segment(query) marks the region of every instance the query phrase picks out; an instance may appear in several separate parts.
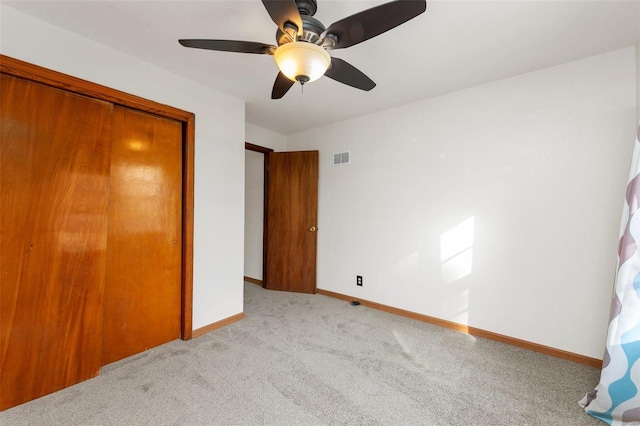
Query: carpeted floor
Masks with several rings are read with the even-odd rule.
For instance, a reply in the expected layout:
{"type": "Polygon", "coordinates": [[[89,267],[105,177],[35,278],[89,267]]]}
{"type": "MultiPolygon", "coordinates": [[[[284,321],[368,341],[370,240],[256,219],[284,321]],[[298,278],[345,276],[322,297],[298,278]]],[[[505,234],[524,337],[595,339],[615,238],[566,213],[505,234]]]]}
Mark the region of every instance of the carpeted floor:
{"type": "Polygon", "coordinates": [[[253,284],[245,284],[245,319],[189,342],[175,341],[105,367],[99,377],[0,413],[0,425],[181,425],[185,424],[238,425],[274,424],[279,425],[344,424],[357,425],[603,425],[580,410],[577,401],[598,383],[599,370],[567,361],[482,339],[323,296],[267,291],[253,284]]]}

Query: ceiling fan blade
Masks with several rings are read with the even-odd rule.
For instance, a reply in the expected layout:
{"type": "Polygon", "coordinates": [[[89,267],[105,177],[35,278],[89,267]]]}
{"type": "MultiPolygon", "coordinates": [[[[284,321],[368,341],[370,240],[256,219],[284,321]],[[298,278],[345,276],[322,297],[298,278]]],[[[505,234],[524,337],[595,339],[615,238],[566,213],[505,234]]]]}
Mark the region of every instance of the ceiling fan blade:
{"type": "Polygon", "coordinates": [[[375,87],[376,83],[359,70],[344,60],[338,58],[332,57],[331,62],[331,67],[325,72],[325,76],[339,82],[362,90],[369,91],[375,87]]]}
{"type": "Polygon", "coordinates": [[[303,29],[303,23],[297,6],[294,0],[261,0],[264,6],[272,19],[280,29],[281,31],[285,32],[285,24],[289,22],[295,25],[300,33],[303,29]]]}
{"type": "Polygon", "coordinates": [[[219,51],[260,54],[268,54],[272,55],[276,48],[275,46],[257,42],[226,40],[193,39],[192,39],[181,39],[178,43],[186,47],[205,49],[219,51]]]}
{"type": "Polygon", "coordinates": [[[273,86],[271,98],[274,99],[279,99],[283,97],[289,90],[295,82],[286,77],[281,71],[277,76],[273,86]]]}
{"type": "Polygon", "coordinates": [[[334,23],[326,30],[324,34],[331,34],[337,37],[337,42],[333,49],[337,49],[349,47],[362,42],[379,35],[404,23],[423,13],[426,9],[426,0],[397,0],[374,7],[355,14],[334,23]]]}

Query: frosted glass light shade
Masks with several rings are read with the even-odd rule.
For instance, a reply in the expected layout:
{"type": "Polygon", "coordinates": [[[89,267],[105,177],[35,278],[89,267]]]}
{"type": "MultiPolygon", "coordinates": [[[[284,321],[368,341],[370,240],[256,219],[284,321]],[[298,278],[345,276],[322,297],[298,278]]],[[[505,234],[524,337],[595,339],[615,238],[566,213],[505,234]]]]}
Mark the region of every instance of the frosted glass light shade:
{"type": "Polygon", "coordinates": [[[291,42],[282,45],[277,48],[274,53],[274,59],[280,70],[286,77],[293,81],[307,82],[305,78],[300,79],[300,77],[306,76],[309,82],[315,81],[325,73],[331,62],[331,57],[324,48],[308,42],[291,42]]]}

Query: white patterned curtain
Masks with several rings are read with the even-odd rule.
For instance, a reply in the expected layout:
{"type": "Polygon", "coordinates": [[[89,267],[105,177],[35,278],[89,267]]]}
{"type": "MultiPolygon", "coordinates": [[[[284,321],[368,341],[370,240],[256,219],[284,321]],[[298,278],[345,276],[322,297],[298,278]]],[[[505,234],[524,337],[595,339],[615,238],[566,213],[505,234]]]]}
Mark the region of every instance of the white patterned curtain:
{"type": "Polygon", "coordinates": [[[612,425],[640,425],[640,251],[638,246],[640,242],[640,214],[637,214],[640,207],[640,129],[638,127],[622,220],[622,229],[618,252],[618,268],[613,299],[600,383],[579,402],[590,415],[612,425]]]}

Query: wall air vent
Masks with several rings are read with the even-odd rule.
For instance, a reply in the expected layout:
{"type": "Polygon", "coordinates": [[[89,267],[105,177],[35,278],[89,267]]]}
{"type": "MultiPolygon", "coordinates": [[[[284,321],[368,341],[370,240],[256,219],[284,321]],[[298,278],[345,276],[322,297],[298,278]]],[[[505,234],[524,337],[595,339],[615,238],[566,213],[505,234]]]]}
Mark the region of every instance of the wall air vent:
{"type": "Polygon", "coordinates": [[[341,165],[350,164],[350,152],[346,151],[348,152],[334,153],[333,156],[333,165],[341,165]]]}

